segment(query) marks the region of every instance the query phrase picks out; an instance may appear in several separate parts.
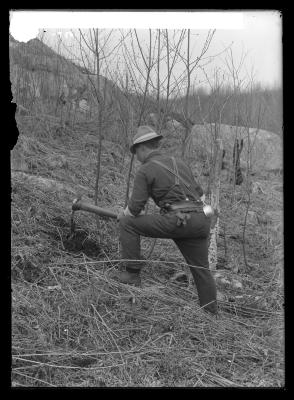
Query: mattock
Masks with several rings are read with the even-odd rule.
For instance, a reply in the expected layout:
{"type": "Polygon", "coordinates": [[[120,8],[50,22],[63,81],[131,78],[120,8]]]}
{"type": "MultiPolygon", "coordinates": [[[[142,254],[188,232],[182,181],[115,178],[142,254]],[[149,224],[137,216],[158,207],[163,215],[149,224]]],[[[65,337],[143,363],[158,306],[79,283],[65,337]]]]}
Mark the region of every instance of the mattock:
{"type": "Polygon", "coordinates": [[[117,214],[113,211],[112,210],[99,207],[83,201],[81,200],[82,196],[78,196],[78,197],[74,199],[72,204],[71,221],[71,238],[74,234],[75,230],[74,213],[79,210],[82,211],[90,212],[98,215],[115,219],[117,219],[117,214]]]}

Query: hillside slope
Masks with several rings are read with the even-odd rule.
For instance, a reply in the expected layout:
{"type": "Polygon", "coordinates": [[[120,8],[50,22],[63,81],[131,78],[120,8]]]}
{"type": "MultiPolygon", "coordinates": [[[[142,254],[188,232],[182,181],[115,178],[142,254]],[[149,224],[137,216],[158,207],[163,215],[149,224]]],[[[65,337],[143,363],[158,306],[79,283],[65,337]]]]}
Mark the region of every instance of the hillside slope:
{"type": "MultiPolygon", "coordinates": [[[[12,91],[16,102],[23,105],[30,104],[34,101],[50,99],[52,102],[57,100],[63,92],[65,98],[72,99],[86,99],[93,108],[95,101],[93,97],[93,86],[97,88],[97,77],[92,75],[87,69],[68,59],[59,54],[38,39],[33,39],[25,43],[18,42],[10,36],[9,44],[10,60],[10,77],[12,85],[12,91]]],[[[104,76],[100,75],[100,93],[103,97],[105,93],[106,104],[110,102],[114,93],[116,97],[123,98],[123,95],[118,86],[104,76]]]]}
{"type": "MultiPolygon", "coordinates": [[[[135,288],[119,284],[110,277],[111,270],[121,267],[116,221],[101,218],[98,223],[92,214],[77,212],[75,216],[76,230],[72,234],[70,222],[72,200],[80,193],[89,201],[93,201],[97,144],[96,136],[69,130],[61,136],[49,136],[33,117],[18,116],[19,140],[13,152],[12,185],[12,386],[54,387],[160,387],[164,386],[203,387],[280,387],[284,385],[283,322],[283,290],[282,277],[283,247],[281,218],[274,215],[282,206],[281,179],[275,175],[268,177],[258,174],[259,189],[252,196],[250,211],[257,218],[248,221],[245,243],[250,270],[244,264],[242,236],[246,202],[242,188],[236,188],[236,202],[230,203],[230,187],[223,181],[221,196],[221,235],[219,243],[220,258],[218,271],[229,283],[217,279],[219,293],[220,317],[216,321],[199,308],[196,290],[191,279],[180,281],[173,280],[175,273],[188,270],[172,241],[158,240],[143,272],[143,288],[135,288]],[[234,278],[242,284],[235,289],[230,283],[234,278]]],[[[99,189],[99,205],[116,210],[123,206],[129,158],[122,158],[122,148],[105,140],[102,152],[102,174],[99,189]]],[[[151,239],[142,239],[143,256],[148,257],[152,243],[151,239]]]]}

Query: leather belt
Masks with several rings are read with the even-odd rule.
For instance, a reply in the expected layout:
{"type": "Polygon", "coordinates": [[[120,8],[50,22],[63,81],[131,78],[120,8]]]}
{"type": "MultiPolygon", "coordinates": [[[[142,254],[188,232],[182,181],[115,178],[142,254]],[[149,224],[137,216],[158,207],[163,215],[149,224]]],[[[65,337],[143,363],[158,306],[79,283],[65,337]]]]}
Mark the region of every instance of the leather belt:
{"type": "Polygon", "coordinates": [[[162,213],[173,212],[181,212],[185,213],[194,212],[203,212],[203,204],[202,202],[182,201],[183,202],[179,202],[171,204],[167,204],[162,207],[161,210],[162,213]]]}

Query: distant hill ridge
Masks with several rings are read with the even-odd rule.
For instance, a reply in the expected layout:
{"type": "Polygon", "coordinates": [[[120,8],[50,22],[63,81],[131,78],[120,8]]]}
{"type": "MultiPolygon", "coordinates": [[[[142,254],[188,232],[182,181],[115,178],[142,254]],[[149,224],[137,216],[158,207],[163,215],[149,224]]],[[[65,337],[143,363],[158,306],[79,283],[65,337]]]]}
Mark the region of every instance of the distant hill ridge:
{"type": "MultiPolygon", "coordinates": [[[[27,43],[19,42],[10,35],[9,38],[10,62],[11,79],[14,93],[20,89],[27,92],[24,97],[28,95],[38,98],[58,98],[63,92],[65,97],[69,97],[74,98],[77,94],[81,98],[91,99],[92,95],[92,85],[89,80],[87,74],[93,75],[85,68],[77,64],[56,52],[37,38],[29,40],[27,43]]],[[[106,96],[109,101],[111,97],[110,90],[118,96],[124,95],[116,84],[100,74],[100,83],[101,95],[104,91],[104,85],[109,86],[106,89],[106,96]]],[[[93,80],[96,87],[96,80],[93,80]]]]}

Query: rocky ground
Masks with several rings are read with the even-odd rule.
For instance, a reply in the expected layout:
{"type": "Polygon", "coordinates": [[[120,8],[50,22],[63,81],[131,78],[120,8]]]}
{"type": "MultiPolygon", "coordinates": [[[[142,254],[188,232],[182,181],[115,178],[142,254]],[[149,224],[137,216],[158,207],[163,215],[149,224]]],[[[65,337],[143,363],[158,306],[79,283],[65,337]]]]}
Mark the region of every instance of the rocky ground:
{"type": "MultiPolygon", "coordinates": [[[[281,175],[261,171],[251,178],[253,182],[249,193],[243,185],[235,188],[223,179],[222,186],[218,268],[215,272],[218,288],[220,315],[216,320],[202,312],[198,305],[197,293],[188,273],[179,279],[173,279],[179,271],[187,272],[187,268],[172,241],[143,239],[142,246],[145,263],[142,289],[119,284],[110,278],[111,271],[121,266],[116,221],[107,219],[96,219],[91,213],[75,212],[76,231],[72,236],[70,223],[72,202],[78,193],[93,202],[97,145],[95,135],[69,130],[58,135],[47,125],[48,130],[27,115],[18,119],[19,130],[22,134],[12,155],[12,341],[12,386],[153,387],[171,386],[194,387],[280,387],[284,386],[283,237],[283,188],[281,175]]],[[[121,147],[105,141],[102,154],[102,172],[99,194],[99,205],[116,210],[123,207],[129,158],[124,158],[121,147]]]]}

